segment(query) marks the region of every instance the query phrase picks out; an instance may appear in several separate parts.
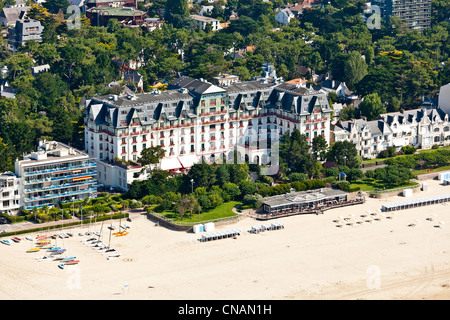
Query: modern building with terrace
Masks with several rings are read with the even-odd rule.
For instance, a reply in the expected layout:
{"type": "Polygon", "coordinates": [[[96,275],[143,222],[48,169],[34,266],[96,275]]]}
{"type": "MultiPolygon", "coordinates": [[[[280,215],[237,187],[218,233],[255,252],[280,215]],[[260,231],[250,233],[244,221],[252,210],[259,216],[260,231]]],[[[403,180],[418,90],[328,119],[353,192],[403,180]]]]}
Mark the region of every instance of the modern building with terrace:
{"type": "Polygon", "coordinates": [[[49,142],[44,140],[40,142],[36,151],[24,156],[23,160],[16,160],[15,165],[15,173],[17,177],[21,179],[21,208],[30,209],[46,206],[50,207],[60,203],[83,200],[83,199],[96,197],[97,172],[96,167],[96,163],[90,159],[88,154],[73,148],[62,143],[53,141],[49,142]]]}
{"type": "Polygon", "coordinates": [[[326,210],[338,207],[364,203],[364,197],[351,198],[348,193],[341,190],[329,188],[323,188],[321,189],[296,192],[280,195],[265,198],[265,199],[262,205],[262,212],[256,216],[260,220],[265,220],[287,216],[301,214],[307,214],[311,213],[318,214],[326,210]]]}
{"type": "Polygon", "coordinates": [[[20,208],[20,180],[14,173],[10,172],[5,172],[0,174],[0,213],[7,213],[9,214],[16,211],[20,208]]]}

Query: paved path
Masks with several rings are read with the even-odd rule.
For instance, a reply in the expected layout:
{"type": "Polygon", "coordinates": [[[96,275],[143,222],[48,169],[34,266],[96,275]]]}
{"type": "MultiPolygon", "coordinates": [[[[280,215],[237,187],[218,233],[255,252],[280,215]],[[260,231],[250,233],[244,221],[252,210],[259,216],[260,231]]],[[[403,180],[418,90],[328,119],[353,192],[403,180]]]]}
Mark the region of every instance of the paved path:
{"type": "Polygon", "coordinates": [[[364,172],[366,172],[368,170],[374,170],[378,168],[382,168],[386,166],[386,164],[382,164],[373,166],[359,168],[364,172]]]}
{"type": "MultiPolygon", "coordinates": [[[[68,223],[79,222],[82,220],[76,217],[75,217],[71,219],[57,221],[53,221],[40,224],[28,221],[14,224],[6,224],[0,225],[0,236],[3,232],[13,232],[25,230],[29,229],[42,228],[44,229],[51,226],[60,226],[68,223]]],[[[142,214],[146,214],[145,210],[139,209],[132,209],[127,211],[123,211],[124,213],[128,213],[130,218],[131,219],[142,214]]]]}

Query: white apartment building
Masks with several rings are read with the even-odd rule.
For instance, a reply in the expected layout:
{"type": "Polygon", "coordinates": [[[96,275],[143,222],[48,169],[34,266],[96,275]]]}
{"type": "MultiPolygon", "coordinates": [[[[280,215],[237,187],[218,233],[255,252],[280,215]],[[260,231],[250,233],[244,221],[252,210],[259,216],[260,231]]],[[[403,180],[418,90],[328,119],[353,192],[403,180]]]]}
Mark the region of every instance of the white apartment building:
{"type": "Polygon", "coordinates": [[[142,149],[159,145],[165,149],[166,153],[160,164],[162,170],[183,170],[202,160],[209,163],[226,161],[233,158],[235,148],[240,157],[253,163],[266,163],[263,158],[269,156],[270,152],[267,147],[273,139],[278,141],[279,135],[296,128],[307,136],[308,141],[319,135],[323,135],[328,143],[330,139],[330,116],[332,112],[324,92],[277,81],[268,78],[229,84],[225,87],[220,87],[203,80],[182,77],[169,84],[168,90],[124,96],[104,96],[92,98],[85,110],[85,149],[91,158],[96,158],[99,184],[126,190],[133,179],[146,179],[138,162],[142,149]]]}
{"type": "Polygon", "coordinates": [[[7,172],[0,174],[0,213],[6,213],[10,214],[16,211],[20,208],[20,180],[14,173],[10,172],[7,172]]]}
{"type": "Polygon", "coordinates": [[[220,21],[217,19],[200,15],[191,15],[190,17],[195,21],[200,29],[205,30],[205,29],[208,24],[211,25],[212,29],[212,31],[216,31],[220,29],[221,29],[220,21]]]}
{"type": "Polygon", "coordinates": [[[91,161],[88,154],[59,142],[52,141],[48,142],[44,140],[40,142],[36,151],[24,156],[23,160],[16,160],[15,165],[15,175],[21,180],[20,197],[21,202],[19,207],[27,209],[40,208],[46,205],[50,207],[58,203],[83,200],[87,197],[91,198],[96,197],[97,172],[95,162],[91,161]]]}
{"type": "Polygon", "coordinates": [[[394,146],[398,152],[403,146],[410,145],[420,149],[429,149],[435,144],[442,146],[450,145],[450,126],[448,115],[441,108],[433,109],[420,108],[416,109],[384,114],[380,115],[378,119],[371,121],[367,121],[363,119],[355,119],[347,121],[338,121],[332,130],[332,142],[347,140],[355,144],[360,156],[364,158],[375,158],[381,150],[385,150],[387,147],[394,146]]]}

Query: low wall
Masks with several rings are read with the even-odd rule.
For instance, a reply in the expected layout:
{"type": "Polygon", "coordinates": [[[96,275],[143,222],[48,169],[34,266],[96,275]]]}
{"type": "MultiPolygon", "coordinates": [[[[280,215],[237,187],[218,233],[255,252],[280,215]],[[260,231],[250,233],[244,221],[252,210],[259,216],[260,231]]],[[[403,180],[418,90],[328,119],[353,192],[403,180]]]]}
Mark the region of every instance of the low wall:
{"type": "Polygon", "coordinates": [[[215,220],[199,222],[194,224],[180,224],[164,218],[161,216],[148,212],[147,214],[147,218],[152,221],[163,227],[176,231],[192,232],[194,225],[207,223],[208,222],[213,222],[215,226],[219,226],[231,224],[239,222],[239,216],[232,217],[228,218],[215,220]]]}
{"type": "Polygon", "coordinates": [[[370,196],[368,197],[380,199],[388,197],[396,196],[400,196],[403,194],[403,190],[408,189],[412,189],[412,192],[415,193],[419,192],[421,189],[421,185],[419,182],[417,185],[396,189],[388,190],[377,192],[365,192],[370,196]]]}

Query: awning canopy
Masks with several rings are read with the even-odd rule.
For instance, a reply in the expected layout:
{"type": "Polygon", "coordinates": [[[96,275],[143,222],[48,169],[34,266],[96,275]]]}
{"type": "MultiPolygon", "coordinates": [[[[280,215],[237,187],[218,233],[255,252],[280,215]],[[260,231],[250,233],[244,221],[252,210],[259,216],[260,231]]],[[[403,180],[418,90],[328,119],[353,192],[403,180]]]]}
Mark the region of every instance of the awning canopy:
{"type": "Polygon", "coordinates": [[[192,155],[187,155],[178,158],[183,168],[188,168],[192,167],[195,163],[199,163],[199,159],[196,156],[192,155]]]}
{"type": "Polygon", "coordinates": [[[71,180],[75,181],[79,181],[89,179],[93,177],[91,176],[86,176],[82,177],[74,178],[71,180]]]}
{"type": "Polygon", "coordinates": [[[179,158],[170,158],[168,159],[162,159],[161,162],[160,166],[162,170],[177,170],[183,167],[182,166],[182,165],[178,159],[179,158]]]}

